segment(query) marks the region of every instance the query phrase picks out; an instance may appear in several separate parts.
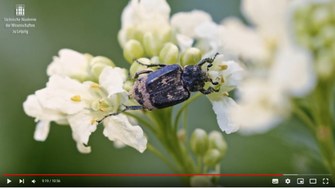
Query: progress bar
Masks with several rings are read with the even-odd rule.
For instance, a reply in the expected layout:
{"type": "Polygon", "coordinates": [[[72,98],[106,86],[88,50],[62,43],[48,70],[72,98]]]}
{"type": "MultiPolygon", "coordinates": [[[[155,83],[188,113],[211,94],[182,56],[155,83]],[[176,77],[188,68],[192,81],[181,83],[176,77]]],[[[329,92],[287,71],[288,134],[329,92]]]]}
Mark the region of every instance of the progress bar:
{"type": "Polygon", "coordinates": [[[181,177],[200,176],[209,176],[230,177],[280,177],[285,175],[283,174],[10,174],[6,173],[8,174],[3,174],[3,176],[8,177],[181,177]]]}

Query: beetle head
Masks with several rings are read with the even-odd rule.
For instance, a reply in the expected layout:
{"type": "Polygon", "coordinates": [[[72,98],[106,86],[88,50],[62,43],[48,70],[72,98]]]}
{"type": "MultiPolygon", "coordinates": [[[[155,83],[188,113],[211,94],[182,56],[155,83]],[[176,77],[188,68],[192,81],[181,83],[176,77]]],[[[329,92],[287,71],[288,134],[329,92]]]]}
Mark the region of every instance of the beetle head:
{"type": "Polygon", "coordinates": [[[189,65],[185,67],[184,68],[184,69],[182,77],[184,84],[189,91],[193,92],[201,90],[204,86],[207,79],[206,73],[202,70],[200,66],[196,65],[189,65]]]}

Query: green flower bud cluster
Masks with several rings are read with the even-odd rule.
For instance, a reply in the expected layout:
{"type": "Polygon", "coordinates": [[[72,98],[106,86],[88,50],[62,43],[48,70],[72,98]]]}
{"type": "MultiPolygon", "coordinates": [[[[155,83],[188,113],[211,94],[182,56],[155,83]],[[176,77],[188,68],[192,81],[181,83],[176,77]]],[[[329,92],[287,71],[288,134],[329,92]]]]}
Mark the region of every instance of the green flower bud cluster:
{"type": "Polygon", "coordinates": [[[107,66],[115,67],[115,64],[109,59],[105,57],[101,56],[96,56],[89,60],[90,70],[91,74],[97,79],[98,79],[103,69],[107,66]]]}
{"type": "Polygon", "coordinates": [[[119,33],[119,37],[121,45],[123,48],[123,54],[125,58],[128,62],[132,64],[134,60],[145,57],[150,59],[156,57],[158,58],[158,62],[164,64],[179,64],[183,66],[197,63],[201,59],[202,53],[200,49],[196,48],[189,48],[181,52],[175,42],[176,41],[174,33],[169,26],[165,25],[159,25],[151,24],[150,28],[146,28],[146,29],[141,26],[129,26],[126,30],[119,33]]]}
{"type": "Polygon", "coordinates": [[[320,3],[316,2],[299,7],[294,14],[294,30],[297,39],[300,44],[305,47],[311,51],[314,57],[316,63],[315,66],[317,72],[320,78],[326,80],[331,79],[335,79],[335,75],[333,73],[335,70],[335,13],[335,1],[329,1],[320,3]]]}
{"type": "Polygon", "coordinates": [[[167,27],[157,28],[152,28],[149,32],[144,29],[133,26],[134,27],[129,27],[125,33],[126,37],[126,42],[122,45],[123,49],[123,54],[126,60],[130,63],[132,63],[134,59],[137,59],[141,57],[149,57],[158,56],[164,46],[167,42],[171,41],[172,35],[171,28],[167,27]]]}
{"type": "Polygon", "coordinates": [[[145,66],[141,65],[141,64],[165,64],[169,65],[174,64],[179,64],[183,66],[195,64],[201,60],[201,51],[197,48],[192,47],[187,49],[181,53],[176,45],[170,42],[165,43],[163,47],[159,52],[158,56],[152,56],[151,59],[145,58],[149,56],[146,56],[142,47],[140,43],[134,40],[129,40],[124,49],[124,55],[127,61],[132,63],[130,70],[130,74],[132,78],[137,72],[150,69],[154,71],[154,68],[149,68],[145,66]],[[141,63],[135,63],[133,62],[138,61],[141,63]]]}
{"type": "Polygon", "coordinates": [[[99,79],[99,77],[103,69],[107,66],[115,67],[115,65],[112,60],[102,56],[98,56],[94,57],[92,55],[88,54],[84,54],[85,60],[85,70],[79,74],[73,75],[71,75],[71,78],[75,79],[81,82],[88,81],[92,81],[97,82],[99,79]]]}
{"type": "Polygon", "coordinates": [[[213,168],[217,165],[219,165],[225,154],[227,149],[227,145],[221,133],[217,131],[213,131],[208,134],[203,130],[201,129],[195,129],[191,136],[190,141],[191,148],[193,152],[196,156],[201,158],[203,159],[202,161],[205,166],[209,168],[213,168]]]}

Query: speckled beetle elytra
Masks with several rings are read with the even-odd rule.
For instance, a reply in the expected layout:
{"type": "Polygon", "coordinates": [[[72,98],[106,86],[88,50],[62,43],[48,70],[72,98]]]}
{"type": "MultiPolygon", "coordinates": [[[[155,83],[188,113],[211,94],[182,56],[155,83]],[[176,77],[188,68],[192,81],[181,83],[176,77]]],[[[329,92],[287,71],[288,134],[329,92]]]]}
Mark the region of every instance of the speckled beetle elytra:
{"type": "Polygon", "coordinates": [[[165,108],[172,106],[187,100],[190,96],[190,92],[194,92],[199,91],[205,95],[214,92],[219,92],[212,87],[208,87],[208,89],[204,89],[205,83],[210,81],[213,85],[217,85],[218,83],[212,81],[201,67],[206,63],[208,63],[207,70],[211,67],[213,62],[218,54],[217,52],[212,58],[205,58],[201,60],[195,65],[188,65],[182,68],[179,64],[165,65],[167,64],[144,64],[136,60],[136,62],[147,67],[159,67],[159,69],[155,71],[147,69],[136,73],[134,77],[136,79],[132,90],[131,95],[141,106],[126,106],[122,111],[107,115],[105,118],[109,116],[115,115],[128,110],[138,110],[145,109],[149,110],[165,108]],[[139,77],[140,75],[144,76],[139,77]]]}

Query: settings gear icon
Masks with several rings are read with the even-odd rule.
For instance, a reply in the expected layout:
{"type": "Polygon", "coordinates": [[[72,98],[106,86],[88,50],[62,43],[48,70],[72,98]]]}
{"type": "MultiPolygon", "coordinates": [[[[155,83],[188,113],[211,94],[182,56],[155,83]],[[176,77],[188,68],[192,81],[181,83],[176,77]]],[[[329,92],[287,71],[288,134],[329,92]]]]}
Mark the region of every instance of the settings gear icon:
{"type": "Polygon", "coordinates": [[[288,178],[286,178],[285,181],[286,184],[290,184],[291,182],[292,181],[288,178]]]}

